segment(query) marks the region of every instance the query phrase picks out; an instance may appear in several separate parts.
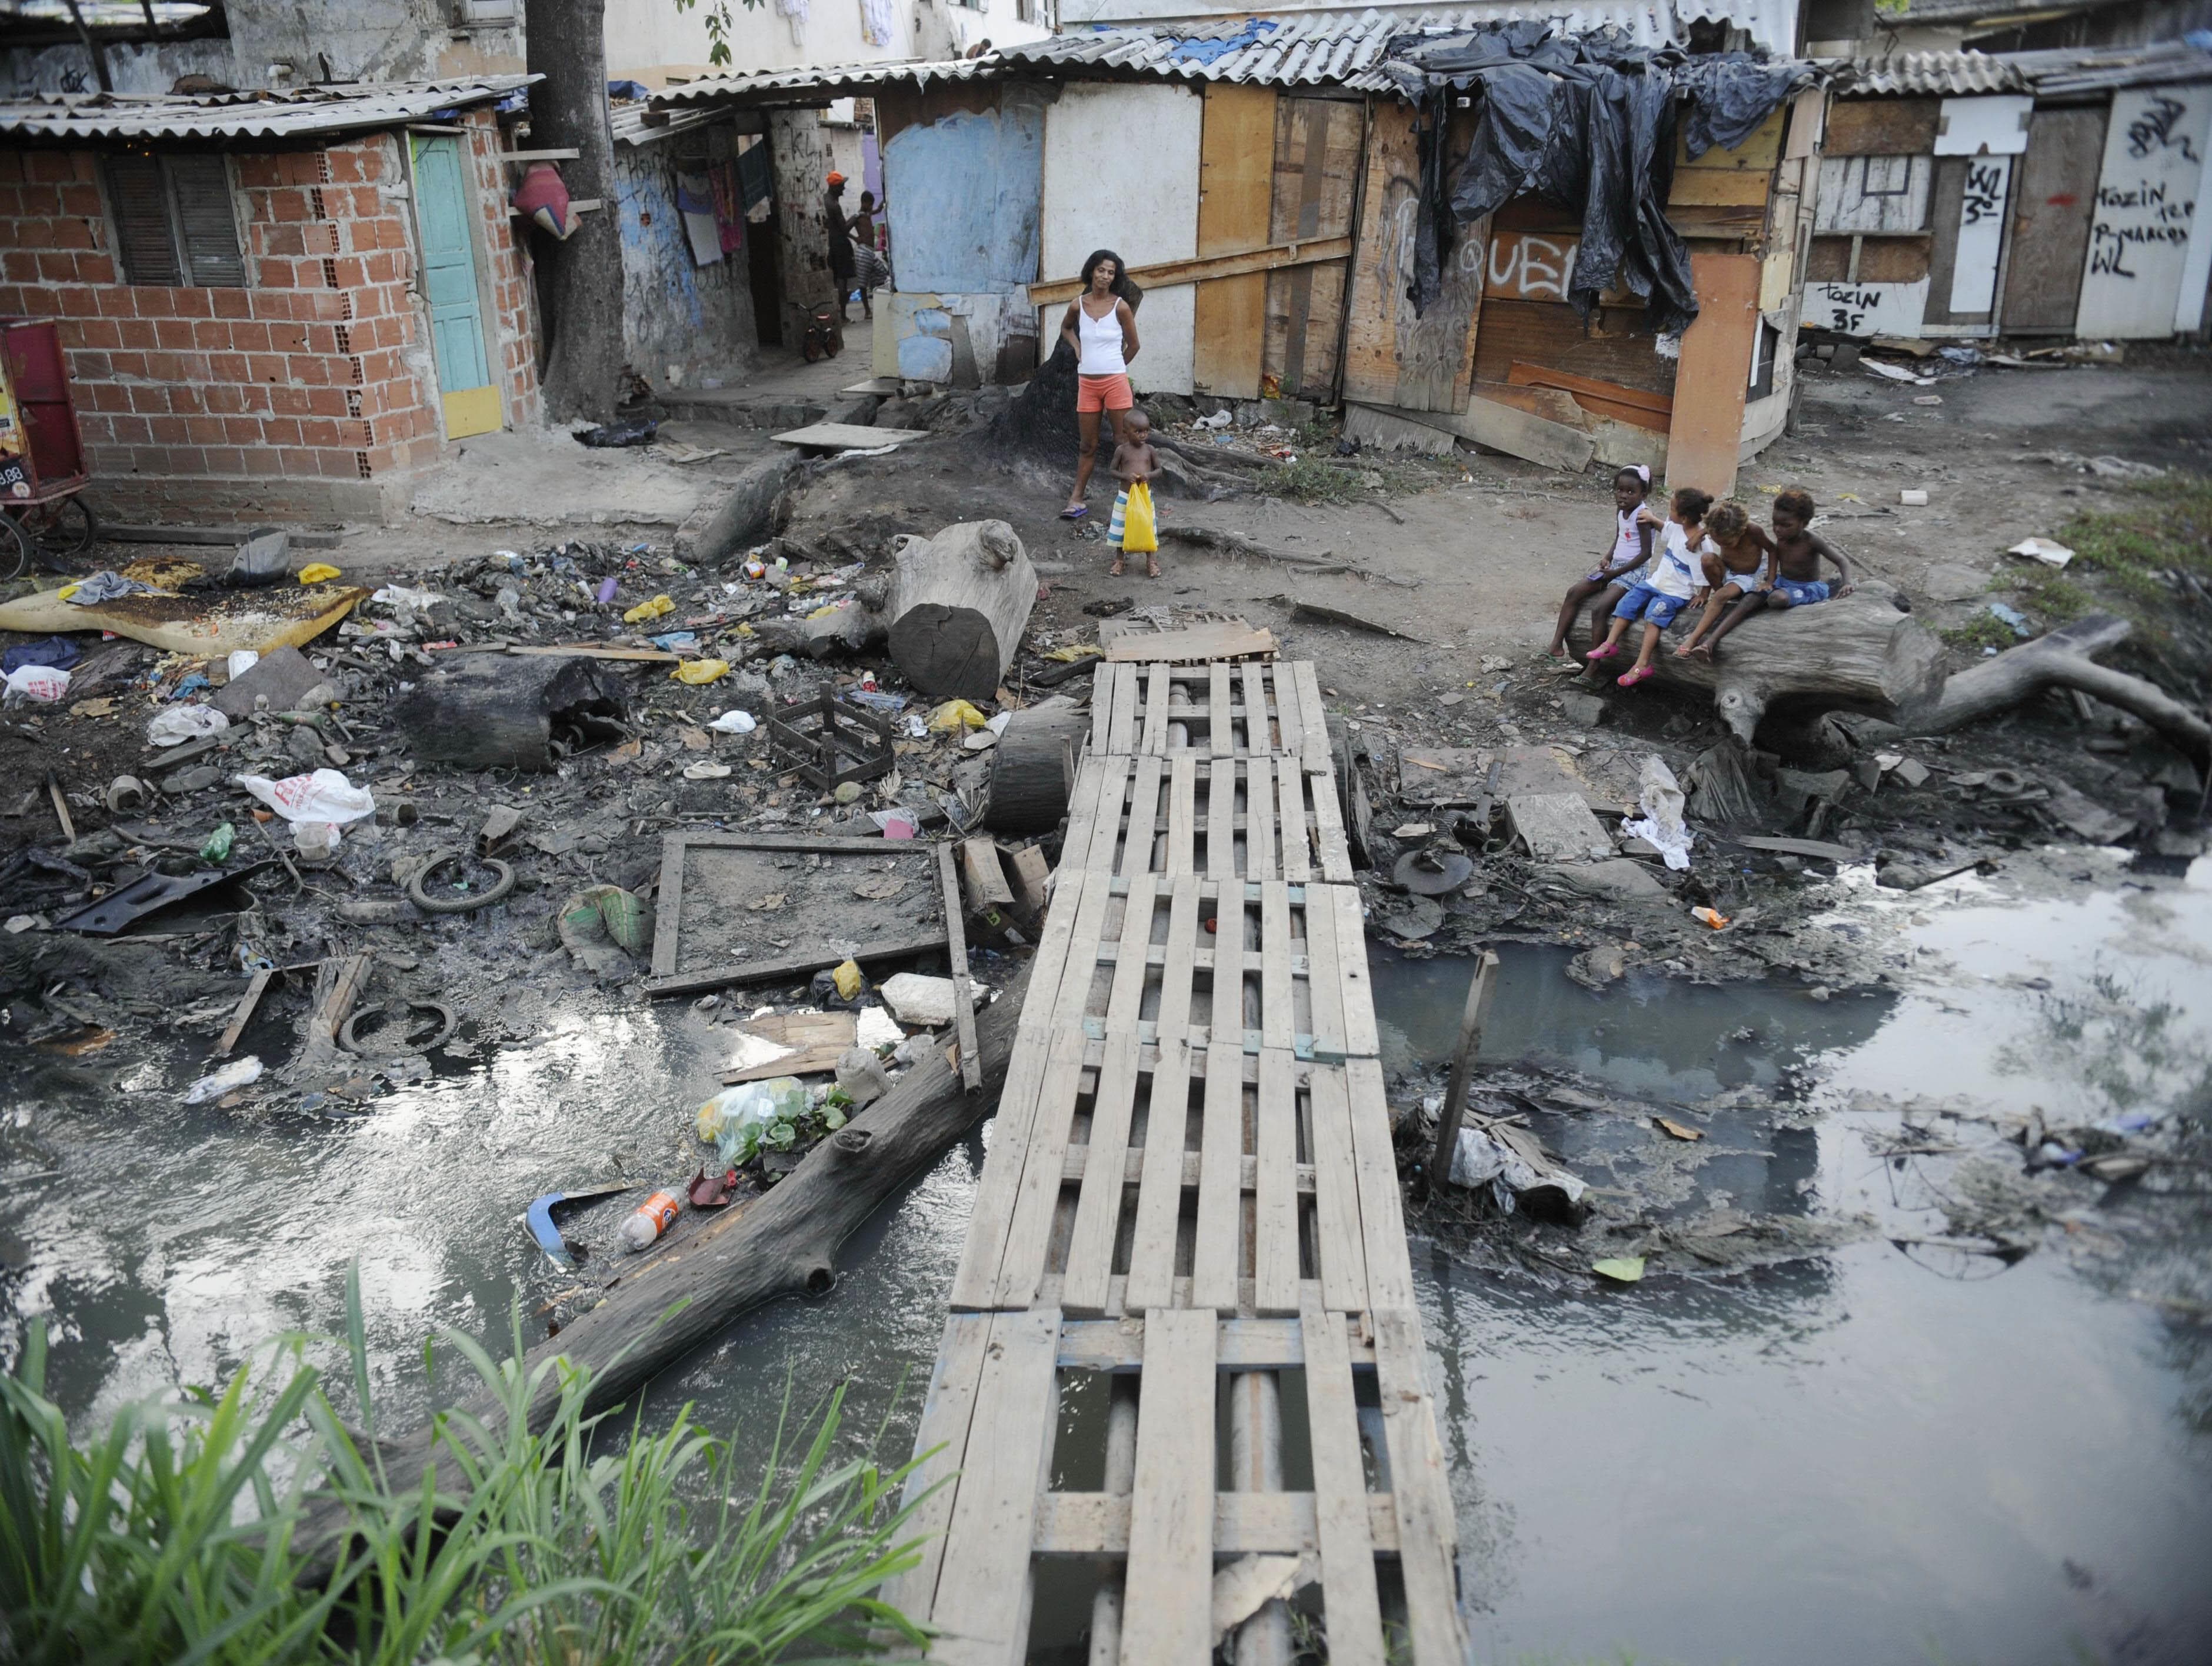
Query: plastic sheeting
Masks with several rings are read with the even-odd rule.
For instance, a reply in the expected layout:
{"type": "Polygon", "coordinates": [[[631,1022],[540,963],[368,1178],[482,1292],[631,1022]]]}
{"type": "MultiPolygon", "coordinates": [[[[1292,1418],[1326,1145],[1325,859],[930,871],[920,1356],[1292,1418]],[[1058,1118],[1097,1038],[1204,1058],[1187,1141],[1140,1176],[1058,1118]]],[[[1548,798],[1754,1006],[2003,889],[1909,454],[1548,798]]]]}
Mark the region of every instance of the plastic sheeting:
{"type": "Polygon", "coordinates": [[[1644,301],[1655,334],[1679,334],[1698,313],[1687,251],[1665,216],[1678,135],[1693,159],[1715,145],[1737,146],[1790,94],[1814,80],[1812,64],[1744,53],[1696,55],[1638,46],[1610,31],[1567,38],[1540,21],[1516,21],[1425,41],[1407,40],[1382,67],[1401,90],[1423,108],[1423,213],[1411,294],[1422,310],[1441,293],[1443,265],[1461,227],[1484,218],[1516,197],[1531,193],[1582,217],[1581,241],[1567,299],[1586,319],[1607,290],[1625,290],[1644,301]],[[1447,131],[1454,94],[1472,93],[1475,101],[1474,134],[1467,155],[1454,167],[1434,136],[1447,131]]]}

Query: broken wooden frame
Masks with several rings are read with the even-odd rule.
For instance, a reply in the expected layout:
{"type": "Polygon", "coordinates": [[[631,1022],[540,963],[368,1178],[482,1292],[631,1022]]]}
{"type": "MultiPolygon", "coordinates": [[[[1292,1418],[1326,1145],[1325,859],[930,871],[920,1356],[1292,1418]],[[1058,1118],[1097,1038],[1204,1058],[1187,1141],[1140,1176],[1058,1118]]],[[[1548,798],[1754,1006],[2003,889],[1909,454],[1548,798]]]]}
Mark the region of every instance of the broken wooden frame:
{"type": "Polygon", "coordinates": [[[841,785],[869,781],[888,775],[895,763],[894,732],[888,722],[866,708],[841,703],[832,691],[824,689],[814,700],[771,713],[766,726],[771,740],[803,779],[823,793],[833,792],[841,785]]]}

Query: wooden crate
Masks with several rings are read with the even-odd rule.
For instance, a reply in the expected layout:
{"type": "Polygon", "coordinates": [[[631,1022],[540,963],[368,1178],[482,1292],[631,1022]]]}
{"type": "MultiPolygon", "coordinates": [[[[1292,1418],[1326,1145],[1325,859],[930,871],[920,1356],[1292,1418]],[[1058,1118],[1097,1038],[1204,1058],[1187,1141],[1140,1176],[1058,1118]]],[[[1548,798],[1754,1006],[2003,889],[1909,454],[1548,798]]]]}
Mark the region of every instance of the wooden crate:
{"type": "Polygon", "coordinates": [[[1091,753],[1164,755],[1177,753],[1225,757],[1266,755],[1297,759],[1308,772],[1324,775],[1332,769],[1325,710],[1310,661],[1230,665],[1106,664],[1094,676],[1091,753]]]}
{"type": "Polygon", "coordinates": [[[1224,1321],[1209,1313],[1161,1311],[1109,1323],[1068,1319],[1055,1309],[951,1315],[925,1402],[916,1450],[930,1454],[908,1482],[923,1561],[886,1593],[906,1613],[940,1630],[932,1658],[1015,1663],[1030,1657],[1036,1570],[1046,1560],[1085,1558],[1104,1570],[1090,1614],[1094,1646],[1129,1666],[1203,1666],[1213,1658],[1211,1603],[1216,1566],[1252,1554],[1311,1559],[1328,1620],[1330,1659],[1339,1666],[1380,1666],[1387,1658],[1425,1666],[1462,1666],[1468,1646],[1456,1603],[1456,1529],[1415,1314],[1401,1308],[1353,1319],[1308,1302],[1293,1318],[1224,1321]],[[1294,1468],[1310,1490],[1218,1489],[1217,1402],[1275,1474],[1294,1468]],[[1054,1490],[1056,1444],[1096,1442],[1105,1421],[1106,1485],[1099,1491],[1054,1490]],[[1082,1372],[1107,1373],[1107,1393],[1067,1395],[1082,1372]],[[1302,1464],[1284,1440],[1285,1426],[1305,1429],[1302,1464]]]}
{"type": "Polygon", "coordinates": [[[1125,876],[1201,874],[1209,879],[1352,883],[1353,872],[1334,782],[1330,777],[1307,775],[1300,760],[1286,757],[1212,757],[1192,752],[1169,755],[1106,755],[1085,762],[1072,800],[1060,870],[1103,871],[1125,876]]]}

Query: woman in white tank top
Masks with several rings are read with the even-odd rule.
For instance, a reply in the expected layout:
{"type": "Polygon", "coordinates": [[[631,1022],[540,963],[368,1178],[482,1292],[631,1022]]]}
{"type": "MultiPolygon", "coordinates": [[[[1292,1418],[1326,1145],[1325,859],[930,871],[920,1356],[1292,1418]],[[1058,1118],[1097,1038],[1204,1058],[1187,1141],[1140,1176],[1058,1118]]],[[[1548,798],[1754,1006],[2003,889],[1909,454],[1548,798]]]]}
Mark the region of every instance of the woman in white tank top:
{"type": "Polygon", "coordinates": [[[1074,487],[1060,518],[1073,520],[1088,514],[1085,496],[1095,465],[1102,412],[1110,415],[1116,444],[1126,439],[1124,423],[1134,402],[1127,371],[1139,346],[1123,262],[1114,251],[1094,251],[1083,267],[1084,292],[1068,307],[1059,333],[1078,356],[1078,423],[1082,442],[1074,487]]]}

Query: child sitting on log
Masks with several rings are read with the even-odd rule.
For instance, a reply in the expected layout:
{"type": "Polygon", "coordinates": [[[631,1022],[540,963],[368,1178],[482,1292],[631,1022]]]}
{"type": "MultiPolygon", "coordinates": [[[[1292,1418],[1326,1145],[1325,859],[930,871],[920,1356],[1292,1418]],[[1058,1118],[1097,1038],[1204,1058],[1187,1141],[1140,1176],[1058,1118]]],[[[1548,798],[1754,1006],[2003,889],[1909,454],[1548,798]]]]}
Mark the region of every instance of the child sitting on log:
{"type": "Polygon", "coordinates": [[[1744,597],[1696,650],[1713,658],[1722,640],[1748,618],[1759,612],[1811,605],[1850,594],[1856,581],[1849,561],[1842,553],[1808,529],[1816,510],[1813,498],[1802,487],[1790,487],[1777,496],[1771,514],[1775,576],[1768,589],[1744,597]],[[1824,558],[1834,565],[1839,578],[1833,585],[1820,577],[1820,562],[1824,558]]]}
{"type": "Polygon", "coordinates": [[[1612,544],[1596,568],[1569,588],[1560,607],[1548,657],[1571,669],[1574,666],[1566,640],[1580,610],[1595,599],[1601,617],[1610,611],[1647,566],[1651,556],[1660,521],[1643,510],[1651,484],[1649,465],[1637,465],[1621,467],[1613,480],[1617,521],[1612,544]]]}
{"type": "Polygon", "coordinates": [[[1756,594],[1762,595],[1771,588],[1770,559],[1776,546],[1765,531],[1753,525],[1744,506],[1732,500],[1717,504],[1708,513],[1704,524],[1708,540],[1715,550],[1703,556],[1704,575],[1711,594],[1699,621],[1686,640],[1674,649],[1677,657],[1711,653],[1702,641],[1729,605],[1756,594]]]}
{"type": "Polygon", "coordinates": [[[1714,546],[1702,538],[1702,520],[1714,501],[1710,493],[1686,486],[1673,494],[1670,518],[1661,531],[1661,548],[1645,573],[1613,609],[1613,620],[1607,640],[1589,652],[1585,663],[1593,666],[1616,655],[1629,623],[1641,619],[1644,629],[1637,662],[1630,671],[1616,679],[1618,687],[1632,688],[1656,673],[1653,661],[1661,635],[1685,605],[1702,597],[1705,586],[1698,557],[1714,546]],[[1693,555],[1692,539],[1699,539],[1693,555]]]}

